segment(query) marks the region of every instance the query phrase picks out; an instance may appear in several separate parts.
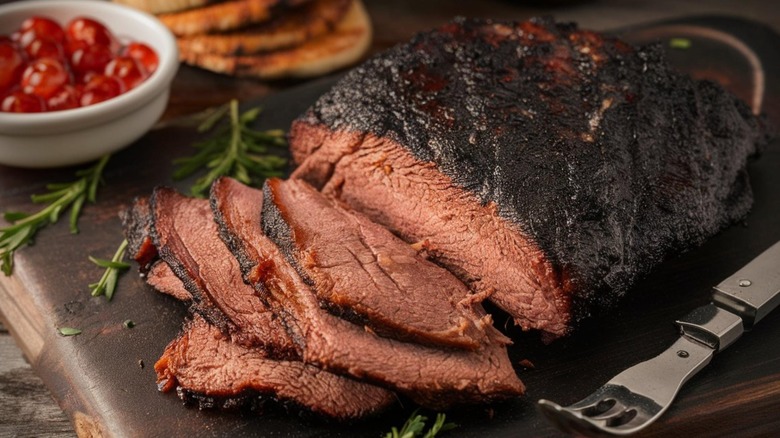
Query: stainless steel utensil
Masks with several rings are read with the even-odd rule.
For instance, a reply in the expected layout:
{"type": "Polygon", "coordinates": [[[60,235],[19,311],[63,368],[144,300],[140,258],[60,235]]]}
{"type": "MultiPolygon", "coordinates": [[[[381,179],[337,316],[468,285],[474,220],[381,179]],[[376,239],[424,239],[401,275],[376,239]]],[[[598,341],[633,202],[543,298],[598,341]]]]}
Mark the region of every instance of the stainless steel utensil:
{"type": "Polygon", "coordinates": [[[642,430],[662,415],[670,405],[682,385],[710,362],[714,354],[726,348],[780,304],[780,241],[714,288],[712,302],[696,309],[675,324],[680,328],[681,337],[665,351],[656,357],[625,370],[584,399],[566,407],[544,399],[538,401],[538,409],[562,430],[589,435],[628,435],[642,430]]]}

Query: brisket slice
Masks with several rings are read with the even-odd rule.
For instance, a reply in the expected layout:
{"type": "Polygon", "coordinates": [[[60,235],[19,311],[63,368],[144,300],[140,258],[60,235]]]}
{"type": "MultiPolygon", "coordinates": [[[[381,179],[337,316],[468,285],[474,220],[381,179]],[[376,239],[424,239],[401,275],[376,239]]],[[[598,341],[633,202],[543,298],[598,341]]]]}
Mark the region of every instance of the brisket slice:
{"type": "Polygon", "coordinates": [[[262,233],[260,216],[263,199],[262,192],[245,186],[231,179],[221,178],[212,186],[211,201],[223,237],[240,262],[245,279],[256,286],[259,293],[264,294],[272,308],[284,321],[305,362],[333,372],[344,374],[396,390],[422,405],[433,409],[443,409],[455,404],[470,403],[482,403],[521,395],[524,390],[511,365],[501,335],[492,329],[488,331],[492,341],[475,351],[436,348],[379,337],[363,327],[338,317],[321,308],[315,294],[286,260],[277,247],[262,233]]]}
{"type": "Polygon", "coordinates": [[[170,267],[190,294],[199,313],[230,336],[233,342],[248,346],[258,345],[272,352],[277,357],[295,357],[296,353],[282,323],[255,293],[253,288],[242,281],[238,263],[220,238],[207,200],[186,197],[169,188],[156,188],[150,202],[153,219],[151,227],[152,236],[160,256],[170,267]]]}
{"type": "MultiPolygon", "coordinates": [[[[294,349],[291,341],[284,331],[252,326],[252,324],[267,324],[268,312],[264,306],[245,306],[244,322],[250,322],[251,346],[241,345],[228,338],[218,329],[209,325],[200,315],[211,301],[202,301],[190,308],[199,311],[177,339],[171,342],[155,366],[161,390],[166,391],[176,388],[179,396],[186,400],[197,399],[201,406],[233,406],[255,401],[258,394],[264,397],[271,396],[287,405],[305,408],[319,414],[342,420],[362,417],[382,411],[396,399],[393,393],[384,389],[338,376],[304,364],[298,360],[284,360],[281,356],[294,356],[294,349]],[[270,342],[257,336],[282,336],[270,342]],[[253,316],[248,312],[258,312],[253,316]]],[[[146,282],[160,291],[185,302],[193,301],[193,295],[185,288],[185,284],[163,260],[157,260],[146,275],[146,282]]],[[[233,278],[241,278],[237,263],[232,263],[225,274],[233,278]]],[[[156,200],[162,204],[169,200],[162,197],[183,198],[179,195],[166,190],[166,195],[159,194],[156,200]]],[[[203,277],[199,282],[185,276],[190,284],[203,284],[203,277]]],[[[189,205],[195,207],[208,201],[198,200],[189,205]]],[[[203,233],[200,237],[206,240],[216,234],[203,233]]],[[[196,275],[214,278],[200,269],[196,275]]],[[[233,332],[231,338],[242,340],[247,339],[233,332]]],[[[206,285],[206,290],[215,291],[213,285],[206,285]]]]}
{"type": "Polygon", "coordinates": [[[161,390],[166,391],[177,388],[180,396],[189,396],[194,393],[201,398],[206,397],[219,400],[240,400],[254,394],[270,397],[285,404],[302,407],[328,417],[342,420],[359,418],[379,412],[390,406],[395,399],[392,393],[384,389],[335,375],[298,361],[277,360],[267,357],[264,349],[248,348],[232,342],[202,318],[195,316],[179,336],[169,344],[155,366],[161,390]]]}
{"type": "Polygon", "coordinates": [[[154,263],[149,271],[146,275],[146,282],[158,291],[185,303],[190,303],[192,300],[192,295],[187,291],[182,282],[168,265],[163,261],[159,260],[154,263]]]}
{"type": "Polygon", "coordinates": [[[139,264],[139,268],[142,273],[147,272],[158,257],[157,250],[151,238],[151,229],[152,217],[148,198],[142,197],[136,197],[129,209],[120,212],[120,217],[125,237],[128,242],[127,254],[139,264]]]}
{"type": "Polygon", "coordinates": [[[382,224],[409,242],[416,242],[478,292],[492,293],[491,300],[512,315],[523,328],[537,328],[555,337],[568,333],[578,321],[593,311],[611,307],[639,277],[672,254],[697,245],[747,214],[753,201],[746,169],[747,160],[767,141],[766,129],[745,105],[713,83],[693,80],[668,68],[660,46],[635,48],[617,39],[540,19],[519,23],[473,19],[459,19],[380,54],[349,73],[291,126],[290,147],[299,166],[293,174],[382,224]]]}
{"type": "Polygon", "coordinates": [[[363,216],[343,209],[301,180],[270,179],[265,183],[262,217],[263,231],[280,249],[288,261],[316,294],[321,305],[336,314],[369,327],[382,336],[429,344],[475,349],[488,340],[484,327],[493,324],[479,304],[475,304],[468,288],[449,272],[421,257],[414,249],[381,226],[370,221],[363,216]]]}

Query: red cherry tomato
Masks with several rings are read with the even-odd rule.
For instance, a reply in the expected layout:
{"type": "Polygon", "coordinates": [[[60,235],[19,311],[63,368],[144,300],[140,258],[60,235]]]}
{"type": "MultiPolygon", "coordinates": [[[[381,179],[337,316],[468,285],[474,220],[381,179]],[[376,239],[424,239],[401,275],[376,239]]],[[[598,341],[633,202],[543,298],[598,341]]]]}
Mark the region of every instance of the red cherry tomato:
{"type": "Polygon", "coordinates": [[[0,111],[6,112],[23,113],[27,113],[42,112],[46,110],[45,104],[40,97],[20,91],[14,91],[5,97],[0,104],[0,111]]]}
{"type": "Polygon", "coordinates": [[[143,43],[135,42],[131,42],[125,49],[124,54],[138,61],[144,67],[150,76],[157,69],[159,62],[156,52],[147,45],[143,43]]]}
{"type": "Polygon", "coordinates": [[[23,91],[29,94],[34,94],[45,99],[49,97],[59,88],[63,85],[69,82],[69,75],[65,67],[60,61],[49,58],[43,58],[32,62],[24,71],[22,75],[21,85],[23,91]]]}
{"type": "Polygon", "coordinates": [[[79,107],[81,94],[80,90],[75,86],[68,84],[61,87],[52,94],[46,101],[46,106],[49,111],[56,111],[70,109],[79,107]]]}
{"type": "Polygon", "coordinates": [[[131,57],[121,56],[110,61],[105,67],[104,74],[107,76],[115,77],[122,81],[125,87],[125,90],[130,90],[145,80],[148,74],[144,67],[137,61],[131,57]]]}
{"type": "Polygon", "coordinates": [[[101,22],[85,17],[78,17],[70,21],[65,28],[47,17],[34,16],[24,21],[12,35],[0,35],[0,110],[18,112],[56,111],[94,104],[117,96],[137,86],[158,68],[159,59],[155,51],[146,44],[129,41],[125,47],[120,47],[120,42],[101,22]]]}
{"type": "Polygon", "coordinates": [[[24,70],[24,61],[22,55],[13,42],[6,38],[0,41],[0,94],[2,94],[17,84],[24,70]]]}
{"type": "Polygon", "coordinates": [[[74,50],[69,57],[71,68],[77,77],[82,77],[89,73],[102,73],[107,65],[113,57],[111,50],[107,46],[97,45],[79,44],[79,47],[74,50]]]}
{"type": "Polygon", "coordinates": [[[65,33],[60,24],[50,18],[39,16],[34,16],[27,19],[21,25],[19,30],[21,34],[29,33],[35,36],[44,36],[54,40],[60,44],[65,43],[65,33]]]}
{"type": "Polygon", "coordinates": [[[124,85],[118,78],[104,75],[94,75],[84,87],[83,93],[80,99],[81,106],[86,106],[91,105],[116,97],[124,92],[124,85]]]}
{"type": "Polygon", "coordinates": [[[116,40],[109,30],[102,24],[92,19],[84,17],[78,17],[69,22],[66,29],[66,37],[69,43],[76,42],[83,42],[89,45],[102,45],[114,49],[118,44],[116,40]]]}
{"type": "MultiPolygon", "coordinates": [[[[38,36],[22,46],[29,59],[53,58],[61,61],[65,61],[64,52],[62,46],[55,39],[42,36],[38,36]]],[[[22,41],[26,40],[23,36],[22,41]]]]}

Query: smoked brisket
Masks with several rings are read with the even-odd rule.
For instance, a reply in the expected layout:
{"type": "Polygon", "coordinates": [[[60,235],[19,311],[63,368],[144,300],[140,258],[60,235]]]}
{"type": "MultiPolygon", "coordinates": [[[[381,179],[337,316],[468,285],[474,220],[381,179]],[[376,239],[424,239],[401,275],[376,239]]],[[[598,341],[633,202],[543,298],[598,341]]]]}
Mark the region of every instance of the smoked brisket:
{"type": "Polygon", "coordinates": [[[407,241],[420,246],[479,293],[492,294],[490,300],[513,316],[522,327],[539,329],[554,337],[564,335],[592,311],[611,307],[637,279],[672,254],[697,246],[726,226],[746,216],[753,199],[745,165],[766,141],[765,127],[744,103],[709,81],[697,81],[670,69],[659,46],[633,47],[620,40],[540,18],[520,23],[473,19],[459,19],[376,56],[349,73],[292,124],[290,146],[298,167],[293,174],[393,231],[407,241]]]}
{"type": "Polygon", "coordinates": [[[182,334],[170,343],[156,365],[159,386],[162,391],[176,390],[184,400],[197,399],[202,406],[233,406],[256,401],[258,397],[278,401],[287,406],[302,408],[327,417],[342,420],[360,418],[385,410],[397,399],[391,391],[330,373],[301,362],[292,341],[278,319],[253,292],[253,288],[242,282],[238,264],[219,238],[207,200],[186,198],[169,188],[159,188],[154,191],[150,203],[139,199],[124,217],[134,217],[133,223],[148,222],[146,227],[129,229],[125,232],[137,242],[155,241],[161,259],[152,264],[146,275],[147,282],[160,291],[185,302],[192,302],[193,320],[185,324],[182,334]],[[217,325],[209,324],[203,316],[209,316],[217,325]],[[140,230],[151,233],[153,238],[149,239],[140,230]]]}
{"type": "Polygon", "coordinates": [[[322,306],[340,316],[366,325],[382,336],[430,344],[475,349],[487,340],[484,327],[493,323],[475,301],[466,286],[446,270],[424,259],[408,244],[358,213],[345,210],[302,181],[271,179],[265,183],[262,219],[263,232],[279,247],[286,258],[316,294],[322,306]]]}
{"type": "Polygon", "coordinates": [[[439,409],[462,403],[483,403],[521,395],[525,389],[514,372],[505,347],[505,338],[491,327],[486,328],[489,341],[475,351],[437,348],[380,337],[362,326],[335,316],[321,307],[316,295],[303,280],[272,241],[263,234],[261,227],[262,192],[225,177],[216,181],[211,190],[211,203],[224,240],[239,260],[244,277],[268,303],[272,309],[283,321],[304,362],[315,365],[329,371],[346,375],[392,389],[427,407],[439,409]]]}
{"type": "Polygon", "coordinates": [[[268,357],[263,349],[245,347],[230,341],[218,329],[197,316],[185,326],[183,332],[167,346],[162,356],[155,365],[161,390],[166,391],[176,388],[182,398],[195,395],[200,399],[209,398],[212,405],[215,399],[223,403],[227,400],[238,401],[256,396],[263,396],[293,407],[306,409],[329,418],[344,420],[359,418],[374,414],[387,408],[395,401],[394,395],[387,390],[325,372],[313,366],[297,361],[278,360],[268,357]]]}
{"type": "Polygon", "coordinates": [[[150,202],[153,219],[151,229],[154,243],[160,256],[170,267],[191,295],[199,313],[230,336],[233,342],[249,346],[259,345],[274,353],[276,357],[296,357],[285,329],[270,309],[255,294],[253,288],[242,281],[237,261],[221,240],[207,200],[186,197],[169,188],[156,188],[150,202]]]}

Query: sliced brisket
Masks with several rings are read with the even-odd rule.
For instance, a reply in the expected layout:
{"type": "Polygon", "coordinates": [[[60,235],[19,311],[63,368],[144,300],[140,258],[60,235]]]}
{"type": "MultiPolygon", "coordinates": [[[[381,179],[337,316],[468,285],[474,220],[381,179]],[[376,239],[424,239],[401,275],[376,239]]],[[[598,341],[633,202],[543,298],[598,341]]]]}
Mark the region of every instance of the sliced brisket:
{"type": "Polygon", "coordinates": [[[125,237],[128,242],[127,254],[138,263],[142,273],[147,272],[158,257],[157,250],[151,238],[151,230],[152,216],[148,198],[142,197],[135,198],[133,203],[129,209],[120,212],[120,217],[125,237]]]}
{"type": "Polygon", "coordinates": [[[167,263],[161,260],[154,263],[149,271],[146,275],[146,282],[158,291],[185,303],[190,303],[192,300],[192,295],[187,291],[182,282],[176,275],[167,263]]]}
{"type": "Polygon", "coordinates": [[[156,188],[150,202],[153,219],[151,228],[153,239],[161,258],[168,264],[190,294],[197,309],[207,320],[229,334],[233,341],[248,346],[260,345],[267,350],[272,351],[276,357],[296,357],[295,352],[285,329],[280,321],[256,295],[253,288],[242,281],[238,263],[220,238],[207,200],[184,197],[170,188],[156,188]]]}
{"type": "Polygon", "coordinates": [[[180,395],[196,394],[201,397],[236,400],[257,394],[275,399],[283,403],[305,408],[321,415],[342,420],[358,418],[377,413],[390,406],[396,400],[392,393],[384,389],[325,372],[318,368],[296,361],[275,360],[266,356],[265,350],[257,348],[248,348],[232,342],[217,329],[198,316],[185,327],[182,334],[167,346],[162,356],[155,365],[161,390],[166,391],[177,388],[180,395]]]}
{"type": "Polygon", "coordinates": [[[361,326],[340,318],[322,309],[316,295],[302,279],[271,240],[262,233],[261,220],[262,192],[245,186],[233,180],[222,178],[212,186],[211,202],[224,239],[239,260],[246,279],[257,286],[259,294],[265,296],[275,313],[283,319],[293,340],[299,348],[304,361],[334,372],[345,374],[396,390],[424,406],[440,409],[461,403],[480,403],[521,395],[524,390],[510,363],[504,343],[504,337],[489,327],[489,342],[476,351],[436,348],[380,337],[361,326]]]}
{"type": "Polygon", "coordinates": [[[711,82],[697,81],[669,69],[660,47],[634,48],[621,41],[547,20],[534,20],[521,23],[460,19],[385,52],[352,71],[293,124],[290,135],[292,152],[299,166],[292,177],[304,179],[411,242],[419,244],[478,292],[492,293],[491,300],[512,315],[518,324],[560,336],[593,310],[611,306],[638,278],[671,254],[698,245],[724,227],[745,216],[753,202],[746,170],[747,161],[766,140],[765,129],[747,106],[711,82]]]}
{"type": "Polygon", "coordinates": [[[424,259],[411,246],[360,214],[345,210],[301,180],[270,179],[265,183],[262,217],[263,231],[281,250],[289,262],[316,294],[322,306],[343,317],[368,326],[380,335],[430,344],[475,349],[486,341],[485,327],[491,325],[491,320],[474,300],[466,286],[446,270],[424,259]]]}

